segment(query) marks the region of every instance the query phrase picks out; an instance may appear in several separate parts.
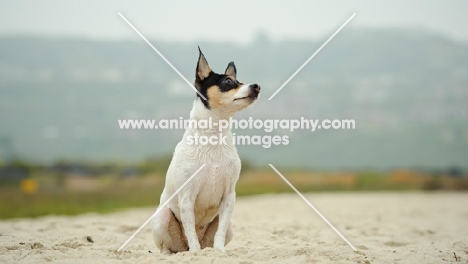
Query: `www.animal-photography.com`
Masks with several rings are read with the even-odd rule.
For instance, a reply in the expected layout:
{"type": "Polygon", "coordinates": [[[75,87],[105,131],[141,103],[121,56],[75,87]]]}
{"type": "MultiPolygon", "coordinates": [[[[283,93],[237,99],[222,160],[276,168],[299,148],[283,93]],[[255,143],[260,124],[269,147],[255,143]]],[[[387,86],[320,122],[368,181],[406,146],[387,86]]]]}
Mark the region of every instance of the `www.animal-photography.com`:
{"type": "Polygon", "coordinates": [[[0,263],[453,263],[468,262],[468,210],[464,203],[468,198],[468,58],[467,3],[463,1],[265,1],[69,1],[65,2],[20,0],[0,2],[0,263]]]}

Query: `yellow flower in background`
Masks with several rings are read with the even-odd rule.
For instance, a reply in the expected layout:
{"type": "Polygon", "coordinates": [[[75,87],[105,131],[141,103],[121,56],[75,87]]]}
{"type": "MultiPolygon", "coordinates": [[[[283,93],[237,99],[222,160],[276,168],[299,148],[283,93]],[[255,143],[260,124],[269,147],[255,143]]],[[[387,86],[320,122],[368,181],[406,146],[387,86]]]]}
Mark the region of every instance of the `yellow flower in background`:
{"type": "Polygon", "coordinates": [[[30,194],[36,193],[39,187],[38,183],[36,180],[32,179],[24,179],[26,180],[22,180],[20,184],[20,188],[23,193],[30,194]]]}

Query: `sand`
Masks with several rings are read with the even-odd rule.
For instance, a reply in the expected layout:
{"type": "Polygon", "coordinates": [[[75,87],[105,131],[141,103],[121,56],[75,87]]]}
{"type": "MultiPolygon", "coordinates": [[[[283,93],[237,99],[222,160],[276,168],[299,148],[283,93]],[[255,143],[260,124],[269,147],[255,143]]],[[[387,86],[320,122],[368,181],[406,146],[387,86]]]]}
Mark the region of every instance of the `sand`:
{"type": "Polygon", "coordinates": [[[235,237],[227,247],[227,252],[223,253],[209,248],[196,253],[186,252],[166,256],[159,253],[153,244],[149,226],[136,236],[120,254],[115,251],[153,212],[152,208],[132,209],[110,214],[85,214],[77,216],[49,216],[32,219],[19,219],[0,221],[0,263],[199,263],[403,263],[468,263],[468,193],[325,193],[305,195],[357,248],[356,253],[337,235],[295,194],[252,196],[238,199],[233,217],[235,237]],[[91,236],[93,243],[87,241],[87,236],[91,236]]]}

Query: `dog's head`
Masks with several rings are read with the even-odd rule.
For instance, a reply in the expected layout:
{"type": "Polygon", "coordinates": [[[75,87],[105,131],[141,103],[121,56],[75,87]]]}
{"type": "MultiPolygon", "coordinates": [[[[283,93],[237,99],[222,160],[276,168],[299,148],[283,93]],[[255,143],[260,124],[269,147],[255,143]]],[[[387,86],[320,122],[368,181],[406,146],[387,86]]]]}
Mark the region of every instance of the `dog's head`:
{"type": "Polygon", "coordinates": [[[205,100],[198,95],[207,109],[215,109],[231,111],[240,111],[255,102],[258,97],[260,90],[260,86],[257,84],[244,84],[236,79],[237,71],[234,62],[230,62],[227,67],[224,74],[218,74],[212,71],[205,57],[199,47],[199,57],[196,72],[195,88],[208,100],[205,100]]]}

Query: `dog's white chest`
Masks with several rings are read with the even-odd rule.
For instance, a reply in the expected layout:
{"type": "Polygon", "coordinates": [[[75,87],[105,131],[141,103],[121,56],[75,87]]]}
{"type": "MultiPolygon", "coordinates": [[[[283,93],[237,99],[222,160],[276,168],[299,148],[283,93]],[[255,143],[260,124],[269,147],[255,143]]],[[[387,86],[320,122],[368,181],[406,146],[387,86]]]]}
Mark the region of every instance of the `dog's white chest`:
{"type": "Polygon", "coordinates": [[[199,179],[199,193],[197,201],[203,204],[207,204],[211,203],[215,204],[219,202],[224,194],[231,189],[234,188],[239,176],[237,167],[238,159],[233,158],[232,160],[227,161],[223,164],[206,164],[205,173],[203,173],[199,179]]]}
{"type": "MultiPolygon", "coordinates": [[[[241,165],[240,159],[234,146],[230,145],[207,146],[199,145],[189,145],[185,143],[185,137],[191,134],[187,131],[183,139],[176,148],[173,159],[169,168],[166,183],[170,193],[177,189],[190,174],[204,164],[206,165],[196,176],[193,181],[182,190],[181,193],[189,193],[193,200],[194,205],[195,223],[202,225],[209,223],[219,212],[219,208],[225,194],[235,191],[235,186],[239,176],[241,165]]],[[[176,201],[170,207],[174,209],[179,208],[176,201]]],[[[229,132],[228,137],[231,137],[229,132]]]]}
{"type": "Polygon", "coordinates": [[[239,177],[237,168],[238,158],[230,160],[223,164],[207,164],[205,168],[206,169],[199,179],[198,186],[198,194],[196,198],[194,209],[196,222],[201,225],[204,225],[212,220],[219,212],[220,205],[225,194],[235,190],[235,185],[239,177]]]}

